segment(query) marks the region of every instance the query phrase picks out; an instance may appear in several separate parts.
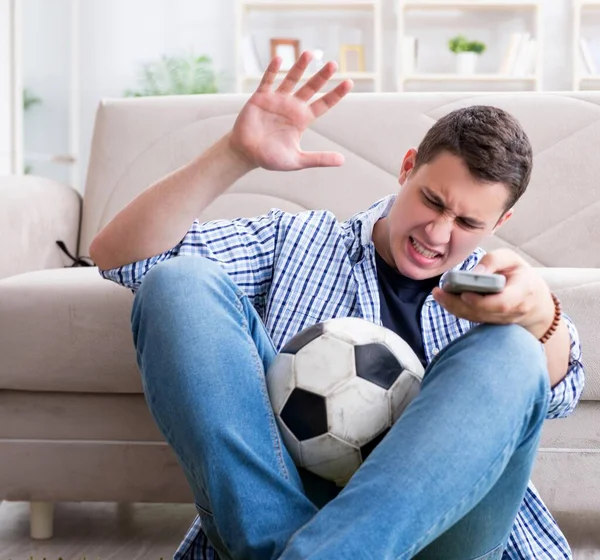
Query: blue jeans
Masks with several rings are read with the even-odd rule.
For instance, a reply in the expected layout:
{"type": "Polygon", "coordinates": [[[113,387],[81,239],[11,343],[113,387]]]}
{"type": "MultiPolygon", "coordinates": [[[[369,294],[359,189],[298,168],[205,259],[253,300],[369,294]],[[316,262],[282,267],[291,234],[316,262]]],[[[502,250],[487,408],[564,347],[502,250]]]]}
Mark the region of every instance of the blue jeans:
{"type": "Polygon", "coordinates": [[[159,428],[176,453],[193,492],[205,533],[223,560],[370,559],[500,559],[528,484],[549,399],[549,381],[545,355],[541,343],[519,326],[478,326],[446,347],[428,366],[420,393],[343,489],[296,468],[282,441],[267,395],[264,375],[276,352],[263,324],[248,299],[218,264],[199,257],[178,257],[155,266],[145,278],[135,300],[132,315],[133,334],[147,402],[159,428]]]}

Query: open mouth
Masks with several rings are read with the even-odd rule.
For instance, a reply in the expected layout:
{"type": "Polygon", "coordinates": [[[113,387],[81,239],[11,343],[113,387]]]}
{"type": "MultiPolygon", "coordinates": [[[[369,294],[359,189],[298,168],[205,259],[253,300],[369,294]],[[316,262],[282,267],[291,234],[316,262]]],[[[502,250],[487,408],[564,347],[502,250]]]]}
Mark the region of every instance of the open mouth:
{"type": "Polygon", "coordinates": [[[411,236],[409,236],[410,246],[418,256],[430,262],[433,262],[439,259],[443,256],[442,253],[437,252],[433,251],[422,244],[411,236]]]}

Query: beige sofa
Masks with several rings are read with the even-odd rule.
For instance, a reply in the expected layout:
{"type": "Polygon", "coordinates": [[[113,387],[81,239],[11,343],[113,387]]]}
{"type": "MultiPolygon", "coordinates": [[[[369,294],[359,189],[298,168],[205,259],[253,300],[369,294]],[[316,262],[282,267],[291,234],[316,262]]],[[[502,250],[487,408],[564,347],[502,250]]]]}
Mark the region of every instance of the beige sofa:
{"type": "MultiPolygon", "coordinates": [[[[96,268],[63,268],[70,263],[54,243],[62,239],[70,250],[84,257],[95,234],[133,197],[158,178],[200,153],[230,128],[246,97],[233,95],[105,101],[98,110],[84,199],[71,188],[38,178],[4,177],[0,182],[0,499],[34,502],[32,535],[39,538],[51,536],[51,502],[62,501],[191,502],[191,494],[175,459],[155,427],[145,405],[128,323],[132,293],[100,278],[96,268]]],[[[353,94],[306,132],[304,149],[334,149],[346,154],[346,165],[339,169],[318,169],[286,174],[253,171],[205,212],[204,219],[260,214],[275,206],[295,212],[308,208],[331,208],[342,220],[397,188],[396,177],[404,151],[416,144],[435,120],[455,108],[471,104],[495,104],[515,114],[529,133],[536,155],[532,182],[515,215],[488,247],[510,246],[543,271],[580,329],[588,381],[581,404],[571,418],[547,422],[533,480],[553,510],[600,510],[600,241],[600,93],[525,93],[489,94],[434,93],[430,94],[353,94]]]]}

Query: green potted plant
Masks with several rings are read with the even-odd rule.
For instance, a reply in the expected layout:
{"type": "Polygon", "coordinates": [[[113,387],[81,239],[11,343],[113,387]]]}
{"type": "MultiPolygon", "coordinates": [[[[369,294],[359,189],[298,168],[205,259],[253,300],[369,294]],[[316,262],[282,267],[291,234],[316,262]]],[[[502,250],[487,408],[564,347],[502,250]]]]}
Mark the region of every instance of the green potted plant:
{"type": "Polygon", "coordinates": [[[128,97],[135,97],[216,93],[218,90],[216,80],[216,75],[212,67],[212,58],[203,55],[198,56],[191,53],[186,55],[172,56],[163,55],[159,60],[147,63],[142,66],[138,89],[125,91],[124,95],[128,97]]]}
{"type": "Polygon", "coordinates": [[[477,58],[480,55],[485,51],[486,45],[479,41],[469,41],[464,35],[457,35],[449,40],[449,49],[457,55],[457,74],[471,74],[475,73],[477,58]]]}

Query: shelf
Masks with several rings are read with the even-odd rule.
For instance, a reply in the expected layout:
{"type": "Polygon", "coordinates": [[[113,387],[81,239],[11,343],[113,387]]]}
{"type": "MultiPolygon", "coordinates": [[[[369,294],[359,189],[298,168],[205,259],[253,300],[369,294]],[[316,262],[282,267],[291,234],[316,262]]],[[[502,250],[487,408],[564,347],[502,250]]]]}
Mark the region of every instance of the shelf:
{"type": "Polygon", "coordinates": [[[409,0],[405,2],[401,2],[401,5],[404,10],[486,10],[490,11],[505,10],[521,11],[538,9],[541,5],[540,1],[523,2],[518,0],[459,0],[455,1],[433,0],[409,0]]]}
{"type": "Polygon", "coordinates": [[[50,154],[52,153],[24,152],[24,159],[28,161],[39,162],[49,162],[62,164],[67,165],[72,165],[77,162],[77,158],[73,155],[68,153],[50,154]]]}
{"type": "Polygon", "coordinates": [[[512,76],[497,74],[474,74],[470,75],[448,74],[443,74],[426,73],[422,74],[415,74],[402,77],[403,82],[412,81],[449,82],[472,82],[476,81],[481,82],[504,82],[527,81],[534,81],[538,78],[535,76],[512,76]]]}
{"type": "MultiPolygon", "coordinates": [[[[368,44],[363,45],[369,56],[359,65],[348,65],[343,68],[368,68],[369,72],[338,72],[330,79],[337,83],[347,79],[352,79],[361,84],[361,89],[367,89],[377,92],[382,91],[383,71],[382,59],[383,49],[383,19],[381,13],[382,0],[236,0],[236,20],[235,39],[236,61],[236,90],[240,93],[251,88],[256,83],[262,79],[262,74],[259,69],[260,65],[246,66],[243,48],[247,48],[247,36],[252,34],[252,28],[255,24],[253,16],[258,12],[268,13],[273,16],[278,15],[285,18],[295,11],[294,17],[298,17],[298,12],[308,13],[317,18],[326,26],[333,20],[338,19],[343,22],[348,16],[355,17],[370,28],[368,44]]],[[[288,72],[280,72],[276,79],[281,80],[288,72]]],[[[312,76],[312,71],[301,81],[304,82],[312,76]]],[[[254,59],[258,58],[254,46],[254,59]]]]}
{"type": "Polygon", "coordinates": [[[240,5],[247,10],[368,10],[373,10],[378,4],[378,0],[363,0],[338,2],[334,0],[323,1],[315,0],[306,0],[302,1],[296,0],[241,0],[240,5]]]}
{"type": "MultiPolygon", "coordinates": [[[[331,79],[338,81],[349,79],[357,81],[367,81],[376,79],[376,74],[368,72],[348,72],[346,73],[337,73],[333,75],[331,79]]],[[[259,81],[262,79],[262,75],[245,75],[240,77],[245,82],[252,81],[259,81]]],[[[288,72],[278,72],[277,79],[283,78],[288,72]]],[[[310,75],[301,79],[301,81],[307,81],[313,74],[310,75]]]]}
{"type": "Polygon", "coordinates": [[[600,75],[596,74],[597,75],[589,75],[581,76],[579,79],[580,82],[585,81],[600,81],[600,75]]]}
{"type": "Polygon", "coordinates": [[[584,8],[589,7],[596,8],[600,8],[600,0],[576,0],[578,6],[584,8]]]}

